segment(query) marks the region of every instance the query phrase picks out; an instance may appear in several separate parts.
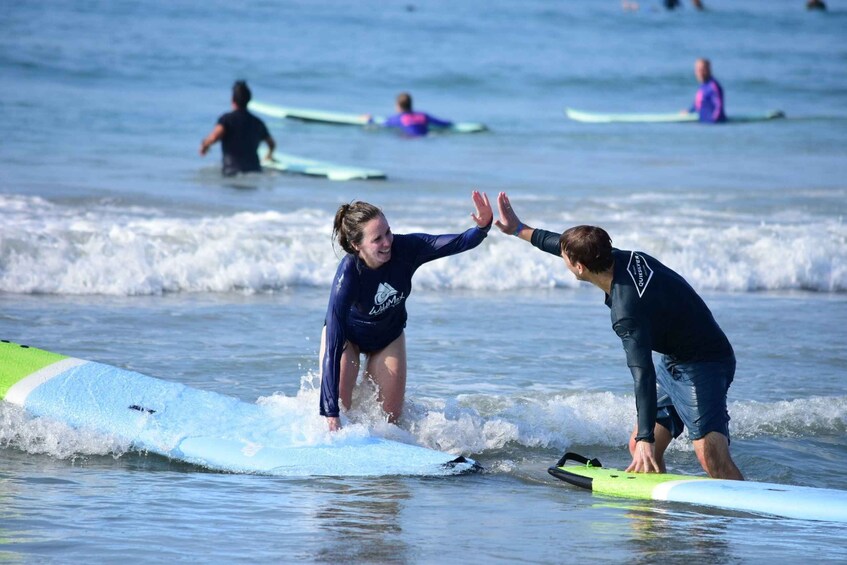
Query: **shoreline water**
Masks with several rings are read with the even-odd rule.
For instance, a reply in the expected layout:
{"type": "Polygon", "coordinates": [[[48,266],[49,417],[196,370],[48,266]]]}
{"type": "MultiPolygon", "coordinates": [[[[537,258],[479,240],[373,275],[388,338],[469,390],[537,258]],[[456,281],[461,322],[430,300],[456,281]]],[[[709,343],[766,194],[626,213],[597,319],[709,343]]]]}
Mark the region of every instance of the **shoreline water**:
{"type": "MultiPolygon", "coordinates": [[[[331,247],[331,218],[340,203],[362,198],[383,207],[395,232],[456,233],[470,227],[470,191],[507,192],[525,223],[553,230],[587,222],[605,226],[619,248],[642,250],[677,270],[702,294],[736,349],[739,370],[729,393],[733,456],[749,479],[847,490],[847,397],[843,329],[847,320],[847,133],[844,10],[832,4],[827,13],[807,13],[799,2],[708,0],[708,11],[650,9],[624,14],[618,2],[436,2],[416,4],[297,2],[239,5],[213,0],[201,8],[152,0],[143,6],[120,2],[13,3],[4,16],[0,41],[0,284],[0,337],[272,406],[295,405],[312,419],[317,416],[317,342],[339,253],[331,247]],[[404,140],[385,132],[267,120],[281,152],[384,170],[388,180],[340,183],[280,174],[221,179],[219,149],[201,159],[196,146],[229,105],[229,86],[246,78],[258,100],[299,107],[386,115],[398,91],[412,91],[418,108],[440,117],[488,124],[489,133],[404,140]],[[727,95],[727,114],[781,109],[788,117],[768,124],[584,125],[565,118],[565,107],[602,112],[674,112],[689,106],[696,90],[692,63],[706,55],[727,95]]],[[[476,251],[422,267],[415,278],[407,330],[410,373],[403,432],[419,444],[473,456],[487,468],[483,474],[454,478],[295,479],[212,473],[34,420],[0,405],[0,562],[137,561],[426,563],[468,561],[555,563],[570,554],[613,562],[724,563],[847,559],[844,525],[771,518],[690,506],[603,498],[569,487],[545,472],[569,448],[615,466],[628,464],[625,442],[633,423],[632,382],[600,292],[577,283],[556,258],[494,232],[476,251]]],[[[684,438],[667,453],[671,471],[703,473],[684,438]]],[[[376,434],[385,430],[365,393],[353,418],[376,434]]]]}

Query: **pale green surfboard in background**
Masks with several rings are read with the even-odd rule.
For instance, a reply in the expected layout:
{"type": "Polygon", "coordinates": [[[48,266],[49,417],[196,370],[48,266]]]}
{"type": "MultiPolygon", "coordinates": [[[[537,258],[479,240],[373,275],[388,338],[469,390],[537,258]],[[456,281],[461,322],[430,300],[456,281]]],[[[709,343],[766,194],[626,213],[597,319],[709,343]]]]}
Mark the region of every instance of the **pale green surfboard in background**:
{"type": "MultiPolygon", "coordinates": [[[[568,118],[574,121],[586,123],[675,123],[698,122],[698,115],[694,113],[610,113],[588,112],[570,108],[566,108],[565,113],[568,118]]],[[[727,122],[748,122],[767,121],[786,117],[784,113],[776,110],[755,114],[743,114],[731,115],[727,117],[727,122]]]]}
{"type": "MultiPolygon", "coordinates": [[[[248,104],[248,109],[257,113],[279,119],[294,119],[302,121],[338,125],[346,125],[365,126],[372,125],[381,126],[385,123],[386,117],[373,116],[369,119],[366,113],[349,113],[287,107],[253,100],[248,104]]],[[[468,122],[455,122],[448,128],[433,128],[458,133],[475,133],[484,131],[488,129],[484,124],[468,122]]]]}
{"type": "Polygon", "coordinates": [[[263,168],[275,170],[280,172],[319,177],[324,177],[330,180],[339,181],[377,179],[386,179],[388,175],[379,170],[338,164],[281,153],[274,153],[273,160],[265,159],[266,151],[261,148],[259,150],[261,164],[263,168]]]}

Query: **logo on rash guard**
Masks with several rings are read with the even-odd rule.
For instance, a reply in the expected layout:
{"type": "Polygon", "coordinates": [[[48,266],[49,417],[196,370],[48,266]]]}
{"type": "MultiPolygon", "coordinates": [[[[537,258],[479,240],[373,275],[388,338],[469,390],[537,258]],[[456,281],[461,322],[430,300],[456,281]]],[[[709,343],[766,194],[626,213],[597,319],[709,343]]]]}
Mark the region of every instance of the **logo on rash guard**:
{"type": "Polygon", "coordinates": [[[397,291],[387,283],[380,283],[378,287],[377,292],[374,298],[375,305],[369,313],[372,316],[378,315],[386,310],[399,304],[404,299],[404,295],[402,294],[398,296],[397,291]]]}
{"type": "Polygon", "coordinates": [[[697,92],[695,96],[695,101],[694,105],[695,109],[699,111],[702,107],[704,93],[702,88],[697,90],[697,92]]]}
{"type": "Polygon", "coordinates": [[[402,125],[407,126],[422,125],[426,123],[426,116],[422,113],[414,112],[416,113],[406,113],[401,116],[401,121],[402,125]]]}
{"type": "Polygon", "coordinates": [[[649,266],[645,258],[637,253],[632,252],[627,267],[627,271],[630,275],[638,292],[639,297],[642,297],[653,275],[653,270],[649,266]]]}

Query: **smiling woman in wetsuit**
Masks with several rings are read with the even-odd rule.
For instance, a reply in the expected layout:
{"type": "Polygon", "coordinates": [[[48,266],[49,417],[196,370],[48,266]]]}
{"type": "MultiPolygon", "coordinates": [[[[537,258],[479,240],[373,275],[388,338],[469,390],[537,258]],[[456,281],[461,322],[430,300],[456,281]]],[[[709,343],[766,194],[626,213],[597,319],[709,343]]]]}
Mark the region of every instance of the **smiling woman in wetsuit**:
{"type": "Polygon", "coordinates": [[[364,375],[376,385],[380,402],[389,422],[396,423],[402,412],[406,382],[407,364],[404,328],[407,320],[406,301],[412,289],[412,277],[420,266],[430,261],[467,251],[479,245],[487,235],[494,215],[486,194],[474,190],[471,197],[476,211],[471,216],[476,225],[463,233],[451,235],[409,234],[393,234],[387,220],[379,208],[369,203],[358,201],[340,206],[335,216],[333,235],[346,254],[340,262],[333,282],[322,336],[320,356],[321,376],[320,414],[327,418],[329,429],[334,431],[340,428],[340,408],[349,409],[360,366],[360,356],[365,353],[366,361],[364,375]]]}

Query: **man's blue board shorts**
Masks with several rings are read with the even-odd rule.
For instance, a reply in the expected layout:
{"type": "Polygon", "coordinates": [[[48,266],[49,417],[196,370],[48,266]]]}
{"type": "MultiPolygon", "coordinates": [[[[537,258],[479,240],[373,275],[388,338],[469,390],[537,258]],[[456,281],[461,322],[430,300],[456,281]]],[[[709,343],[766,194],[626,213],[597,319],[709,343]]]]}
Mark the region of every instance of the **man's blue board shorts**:
{"type": "Polygon", "coordinates": [[[688,429],[689,439],[694,440],[700,439],[711,432],[716,431],[724,435],[729,439],[729,416],[727,408],[727,394],[734,377],[736,366],[735,355],[722,360],[684,363],[674,363],[665,356],[656,364],[657,386],[657,422],[667,428],[675,438],[682,434],[683,427],[688,429]]]}

